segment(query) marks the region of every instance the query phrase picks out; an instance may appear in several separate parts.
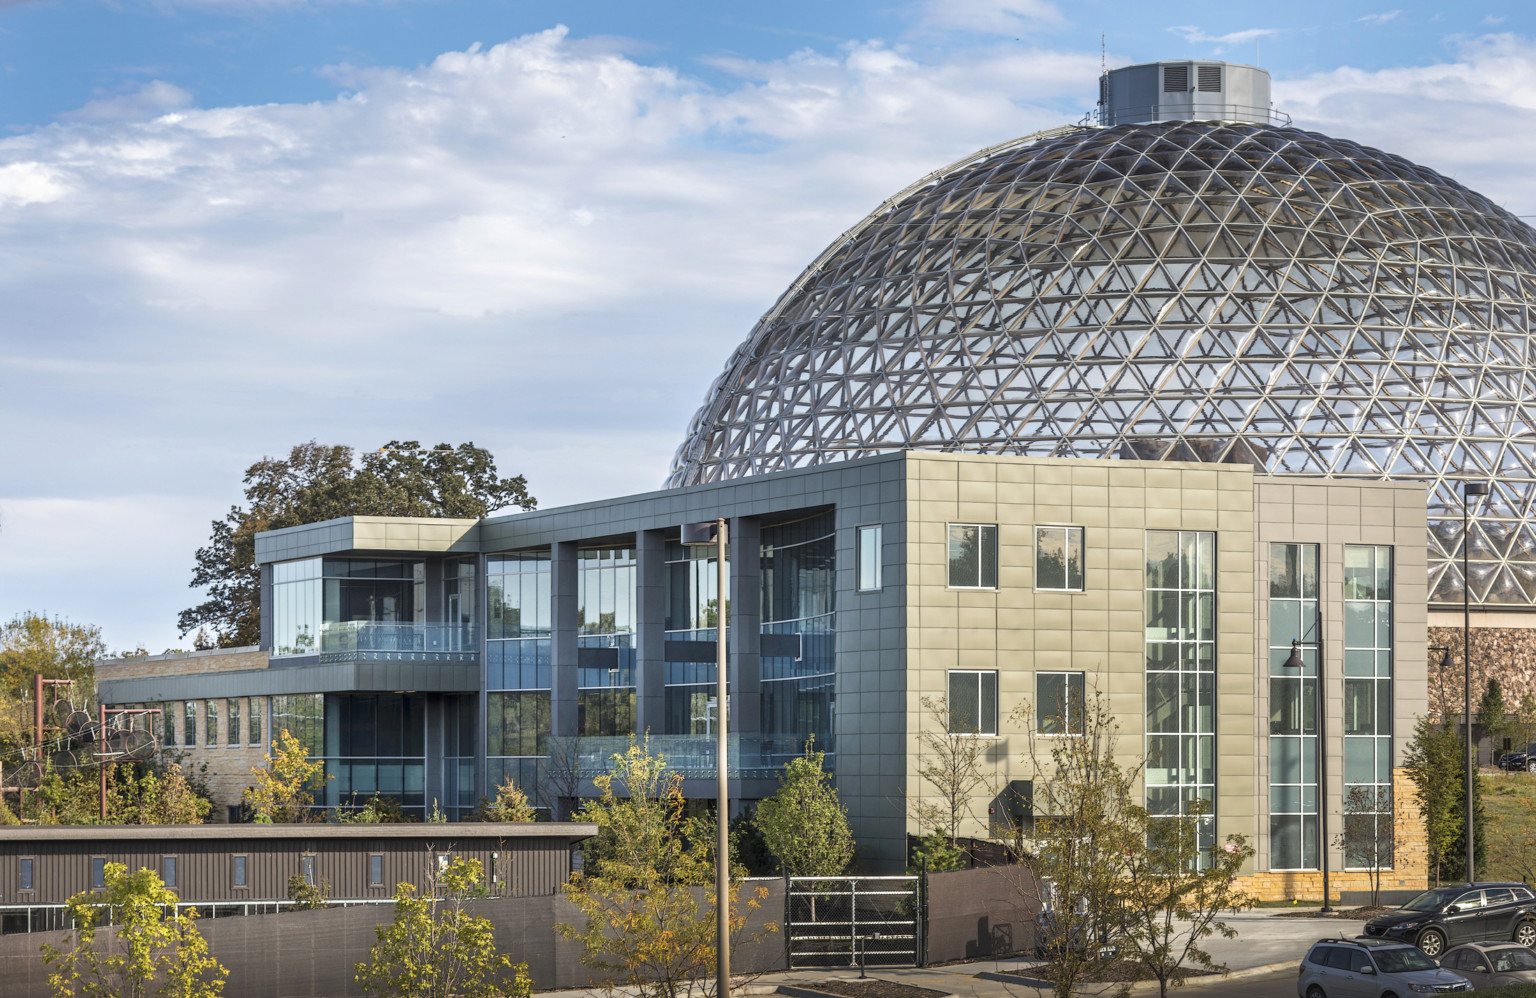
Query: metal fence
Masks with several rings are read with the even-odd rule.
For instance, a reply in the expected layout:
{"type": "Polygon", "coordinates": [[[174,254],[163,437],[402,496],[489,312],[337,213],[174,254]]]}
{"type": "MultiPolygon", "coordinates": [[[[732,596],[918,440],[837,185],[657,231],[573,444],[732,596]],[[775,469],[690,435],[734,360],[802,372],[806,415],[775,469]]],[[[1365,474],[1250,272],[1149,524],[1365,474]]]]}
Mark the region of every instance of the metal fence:
{"type": "MultiPolygon", "coordinates": [[[[72,929],[74,924],[68,913],[68,906],[64,904],[41,904],[37,905],[0,905],[0,935],[72,929]]],[[[214,902],[213,903],[181,902],[164,907],[205,919],[213,919],[277,913],[301,909],[302,905],[287,901],[214,902]]],[[[368,905],[394,904],[391,899],[327,899],[324,905],[329,908],[340,908],[368,905]]]]}
{"type": "Polygon", "coordinates": [[[885,876],[881,877],[786,877],[784,932],[787,964],[791,968],[826,966],[921,966],[923,949],[924,897],[922,878],[915,876],[885,876]]]}

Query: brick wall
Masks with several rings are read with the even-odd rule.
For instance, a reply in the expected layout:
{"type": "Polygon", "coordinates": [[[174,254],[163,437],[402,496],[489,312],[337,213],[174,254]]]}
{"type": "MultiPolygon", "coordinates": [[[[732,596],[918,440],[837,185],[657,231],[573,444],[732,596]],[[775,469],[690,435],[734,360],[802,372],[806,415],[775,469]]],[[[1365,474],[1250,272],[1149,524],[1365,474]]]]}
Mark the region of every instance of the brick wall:
{"type": "MultiPolygon", "coordinates": [[[[1380,890],[1426,889],[1428,884],[1427,841],[1425,829],[1414,802],[1414,790],[1403,769],[1393,770],[1394,818],[1394,869],[1381,871],[1380,890]]],[[[1301,899],[1319,901],[1323,893],[1321,871],[1280,871],[1255,874],[1241,880],[1249,891],[1262,901],[1301,899]]],[[[1341,891],[1370,891],[1372,878],[1367,871],[1332,870],[1329,879],[1330,899],[1337,902],[1341,891]]],[[[1340,830],[1331,823],[1330,838],[1340,830]]]]}
{"type": "Polygon", "coordinates": [[[269,654],[254,646],[160,655],[105,659],[96,662],[98,680],[106,681],[153,677],[264,669],[269,666],[269,654]]]}

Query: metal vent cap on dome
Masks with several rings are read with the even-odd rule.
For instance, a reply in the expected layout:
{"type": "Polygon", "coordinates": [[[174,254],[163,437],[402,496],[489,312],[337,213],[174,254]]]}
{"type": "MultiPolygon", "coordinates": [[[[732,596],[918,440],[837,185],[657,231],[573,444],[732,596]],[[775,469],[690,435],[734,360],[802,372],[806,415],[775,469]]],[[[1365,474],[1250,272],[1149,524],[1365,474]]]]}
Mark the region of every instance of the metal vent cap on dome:
{"type": "Polygon", "coordinates": [[[1273,110],[1271,103],[1271,83],[1268,71],[1249,65],[1225,62],[1184,60],[1140,64],[1107,71],[1100,77],[1099,122],[1103,126],[1170,121],[1218,121],[1257,124],[1290,124],[1290,118],[1273,110]]]}

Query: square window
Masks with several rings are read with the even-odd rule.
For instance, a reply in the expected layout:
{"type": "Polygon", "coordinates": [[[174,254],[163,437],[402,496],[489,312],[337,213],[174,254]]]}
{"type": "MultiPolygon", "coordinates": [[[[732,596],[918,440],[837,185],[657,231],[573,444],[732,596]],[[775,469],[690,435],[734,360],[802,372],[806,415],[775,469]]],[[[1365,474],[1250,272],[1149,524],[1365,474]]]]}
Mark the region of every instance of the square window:
{"type": "Polygon", "coordinates": [[[93,857],[91,860],[91,880],[93,889],[104,889],[105,885],[105,880],[104,871],[106,860],[102,857],[93,857]]]}
{"type": "Polygon", "coordinates": [[[997,589],[997,526],[981,524],[948,524],[948,586],[952,588],[997,589]]]}
{"type": "Polygon", "coordinates": [[[233,886],[238,887],[248,887],[247,870],[247,857],[242,855],[232,857],[232,874],[233,886]]]}
{"type": "Polygon", "coordinates": [[[859,591],[867,592],[881,590],[883,583],[883,573],[882,524],[857,527],[857,586],[859,591]]]}
{"type": "Polygon", "coordinates": [[[177,887],[177,868],[178,866],[177,857],[173,856],[165,856],[162,861],[162,879],[165,886],[173,888],[177,887]]]}
{"type": "Polygon", "coordinates": [[[1057,591],[1082,591],[1084,587],[1084,570],[1083,561],[1084,531],[1082,527],[1064,526],[1036,526],[1035,531],[1036,557],[1035,589],[1057,591]]]}
{"type": "Polygon", "coordinates": [[[19,890],[26,891],[34,891],[34,860],[30,858],[20,858],[19,863],[18,878],[19,890]]]}
{"type": "MultiPolygon", "coordinates": [[[[1084,712],[1085,676],[1084,672],[1037,672],[1036,677],[1036,697],[1037,733],[1045,735],[1078,735],[1083,733],[1085,724],[1084,712]]],[[[1149,710],[1149,726],[1152,718],[1154,711],[1149,710]]]]}
{"type": "Polygon", "coordinates": [[[384,882],[383,875],[383,856],[379,854],[374,854],[369,856],[369,886],[383,886],[384,882]]]}
{"type": "Polygon", "coordinates": [[[949,733],[963,735],[997,735],[997,671],[950,671],[948,677],[949,733]]]}

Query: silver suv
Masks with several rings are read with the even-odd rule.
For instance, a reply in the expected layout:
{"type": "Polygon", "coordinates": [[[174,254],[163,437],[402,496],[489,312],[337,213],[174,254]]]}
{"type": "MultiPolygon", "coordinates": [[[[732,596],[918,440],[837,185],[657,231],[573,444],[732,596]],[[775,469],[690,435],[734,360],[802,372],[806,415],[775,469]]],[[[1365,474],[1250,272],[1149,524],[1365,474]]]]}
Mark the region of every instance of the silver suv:
{"type": "Polygon", "coordinates": [[[1392,940],[1372,939],[1322,939],[1312,946],[1300,965],[1297,986],[1298,998],[1410,998],[1414,995],[1471,991],[1472,987],[1466,978],[1440,967],[1416,947],[1392,940]]]}

